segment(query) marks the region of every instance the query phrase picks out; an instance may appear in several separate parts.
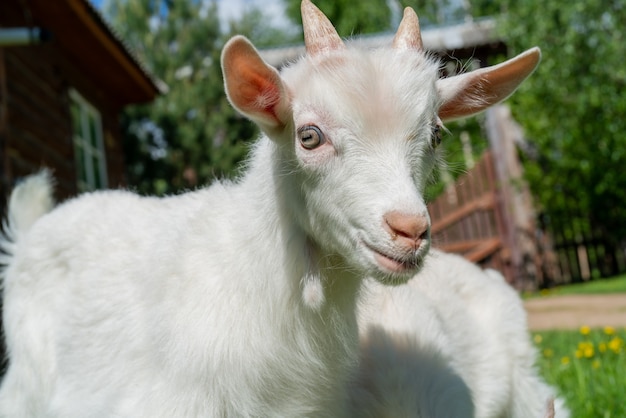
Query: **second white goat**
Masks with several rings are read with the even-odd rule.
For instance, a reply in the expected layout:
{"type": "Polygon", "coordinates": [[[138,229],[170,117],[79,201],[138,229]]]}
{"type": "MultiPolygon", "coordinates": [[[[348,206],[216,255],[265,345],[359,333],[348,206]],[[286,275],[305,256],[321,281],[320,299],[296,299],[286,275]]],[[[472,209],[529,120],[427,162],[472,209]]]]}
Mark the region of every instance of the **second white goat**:
{"type": "Polygon", "coordinates": [[[420,273],[404,285],[384,287],[372,280],[366,282],[364,296],[359,303],[361,339],[360,367],[352,391],[355,416],[372,418],[385,416],[418,418],[435,417],[478,418],[566,418],[570,415],[564,403],[539,375],[535,365],[537,353],[530,339],[523,302],[515,290],[494,270],[484,271],[462,257],[431,250],[420,273]],[[551,401],[555,401],[556,415],[551,415],[551,401]]]}

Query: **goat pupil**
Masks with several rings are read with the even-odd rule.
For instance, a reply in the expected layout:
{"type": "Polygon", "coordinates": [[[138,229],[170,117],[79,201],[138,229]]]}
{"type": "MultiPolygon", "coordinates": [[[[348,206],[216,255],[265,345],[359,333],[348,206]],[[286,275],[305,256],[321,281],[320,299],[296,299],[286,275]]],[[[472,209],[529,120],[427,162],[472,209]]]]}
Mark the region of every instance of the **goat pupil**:
{"type": "Polygon", "coordinates": [[[321,133],[319,133],[317,129],[313,127],[309,127],[301,130],[299,132],[300,141],[303,147],[307,149],[312,149],[317,147],[322,142],[321,137],[321,133]]]}

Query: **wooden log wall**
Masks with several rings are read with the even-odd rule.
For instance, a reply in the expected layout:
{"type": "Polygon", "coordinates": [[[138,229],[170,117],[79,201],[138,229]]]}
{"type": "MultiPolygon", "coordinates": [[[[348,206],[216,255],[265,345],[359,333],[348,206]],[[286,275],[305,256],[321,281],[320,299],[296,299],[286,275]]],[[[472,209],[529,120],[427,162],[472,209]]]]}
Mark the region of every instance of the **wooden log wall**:
{"type": "MultiPolygon", "coordinates": [[[[42,44],[0,48],[0,157],[0,191],[4,197],[19,178],[37,171],[44,167],[52,169],[57,180],[57,197],[60,201],[77,193],[77,175],[72,134],[69,91],[75,89],[100,112],[102,122],[109,188],[126,185],[122,141],[118,118],[121,110],[112,92],[99,87],[98,80],[81,69],[81,55],[71,54],[55,41],[54,36],[52,41],[42,44]]],[[[32,26],[37,23],[29,21],[29,14],[24,9],[25,2],[10,1],[0,1],[0,27],[32,26]]],[[[0,211],[4,213],[5,202],[3,197],[0,201],[0,211]]],[[[86,57],[91,51],[82,51],[86,57]]]]}

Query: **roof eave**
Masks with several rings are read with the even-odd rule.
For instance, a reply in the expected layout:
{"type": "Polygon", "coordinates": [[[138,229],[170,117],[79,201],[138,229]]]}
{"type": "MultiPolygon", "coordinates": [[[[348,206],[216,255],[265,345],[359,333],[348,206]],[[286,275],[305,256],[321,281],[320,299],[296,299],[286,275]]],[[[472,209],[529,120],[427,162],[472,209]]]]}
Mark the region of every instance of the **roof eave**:
{"type": "MultiPolygon", "coordinates": [[[[485,18],[478,20],[474,20],[446,26],[435,26],[423,28],[421,33],[424,47],[427,51],[440,52],[476,47],[501,41],[496,32],[496,20],[492,18],[485,18]]],[[[279,67],[288,62],[294,61],[305,54],[305,48],[302,44],[266,49],[259,51],[265,61],[274,66],[279,67]]],[[[361,48],[375,48],[391,44],[395,34],[391,33],[378,34],[359,36],[349,39],[347,43],[358,42],[361,48]]]]}

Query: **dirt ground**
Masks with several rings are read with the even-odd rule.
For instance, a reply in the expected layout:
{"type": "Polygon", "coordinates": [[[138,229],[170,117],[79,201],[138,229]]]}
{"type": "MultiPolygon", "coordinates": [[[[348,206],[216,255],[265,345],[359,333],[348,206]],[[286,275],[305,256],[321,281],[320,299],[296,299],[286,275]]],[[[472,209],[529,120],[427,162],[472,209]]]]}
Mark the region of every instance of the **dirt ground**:
{"type": "Polygon", "coordinates": [[[525,304],[528,313],[529,329],[534,330],[561,329],[577,329],[584,325],[595,327],[609,326],[618,327],[626,327],[626,294],[610,294],[606,295],[570,295],[545,297],[527,300],[525,304]]]}

